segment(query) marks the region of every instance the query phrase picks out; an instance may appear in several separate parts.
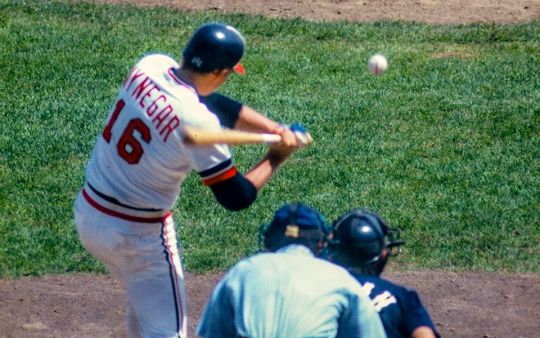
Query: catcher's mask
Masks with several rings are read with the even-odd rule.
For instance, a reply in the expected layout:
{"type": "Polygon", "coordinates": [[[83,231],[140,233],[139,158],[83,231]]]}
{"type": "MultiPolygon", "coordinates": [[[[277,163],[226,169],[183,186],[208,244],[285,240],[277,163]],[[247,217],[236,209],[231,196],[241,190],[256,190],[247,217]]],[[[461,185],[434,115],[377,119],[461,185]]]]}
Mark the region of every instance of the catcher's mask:
{"type": "Polygon", "coordinates": [[[300,203],[293,203],[291,204],[286,204],[276,211],[270,224],[265,224],[261,225],[259,233],[259,243],[262,249],[273,251],[290,244],[301,244],[307,246],[316,254],[320,252],[328,242],[328,237],[331,231],[321,214],[310,207],[300,203]]]}
{"type": "Polygon", "coordinates": [[[382,253],[386,248],[389,255],[397,255],[399,252],[399,246],[404,244],[404,241],[400,240],[400,230],[391,228],[376,214],[367,210],[363,210],[355,209],[342,216],[333,223],[333,239],[331,243],[331,258],[340,264],[350,268],[361,268],[363,272],[377,275],[381,273],[386,262],[387,256],[382,253]]]}

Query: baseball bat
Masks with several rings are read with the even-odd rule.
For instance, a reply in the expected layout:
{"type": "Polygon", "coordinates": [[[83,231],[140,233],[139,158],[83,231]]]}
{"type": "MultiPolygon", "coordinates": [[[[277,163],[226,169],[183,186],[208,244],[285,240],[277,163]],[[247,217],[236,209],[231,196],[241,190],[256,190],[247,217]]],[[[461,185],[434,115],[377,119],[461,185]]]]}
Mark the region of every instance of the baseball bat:
{"type": "Polygon", "coordinates": [[[246,144],[266,144],[277,143],[281,141],[281,137],[276,134],[270,134],[250,132],[225,129],[210,131],[202,130],[187,126],[183,128],[183,138],[185,143],[200,146],[206,146],[216,144],[241,145],[246,144]]]}
{"type": "MultiPolygon", "coordinates": [[[[281,142],[281,136],[274,134],[250,132],[227,129],[209,131],[197,129],[192,127],[187,126],[183,128],[183,138],[185,143],[200,146],[206,146],[216,144],[241,145],[246,144],[269,144],[281,142]]],[[[310,134],[306,132],[300,133],[296,132],[297,136],[301,141],[306,146],[312,143],[313,139],[310,134]]]]}

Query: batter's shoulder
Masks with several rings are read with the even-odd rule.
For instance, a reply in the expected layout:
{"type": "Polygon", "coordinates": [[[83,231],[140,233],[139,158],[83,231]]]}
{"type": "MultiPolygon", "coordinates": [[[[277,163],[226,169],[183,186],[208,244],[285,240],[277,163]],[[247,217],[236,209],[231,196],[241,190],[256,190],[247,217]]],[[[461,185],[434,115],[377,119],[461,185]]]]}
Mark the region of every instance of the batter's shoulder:
{"type": "Polygon", "coordinates": [[[140,59],[137,63],[137,67],[141,68],[152,67],[175,68],[179,67],[178,63],[171,57],[167,55],[159,53],[149,53],[140,58],[140,59]]]}

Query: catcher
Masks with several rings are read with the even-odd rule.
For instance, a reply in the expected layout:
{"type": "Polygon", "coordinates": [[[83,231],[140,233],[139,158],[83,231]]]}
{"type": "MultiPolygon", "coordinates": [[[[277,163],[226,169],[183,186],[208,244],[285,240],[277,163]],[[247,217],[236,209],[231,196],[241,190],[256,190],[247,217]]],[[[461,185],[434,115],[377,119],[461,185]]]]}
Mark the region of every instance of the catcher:
{"type": "Polygon", "coordinates": [[[367,210],[352,210],[339,218],[333,225],[333,239],[330,249],[329,259],[334,262],[348,269],[361,285],[364,292],[369,295],[381,319],[388,337],[393,338],[411,337],[416,338],[431,338],[440,337],[427,311],[421,302],[417,292],[381,278],[380,275],[384,269],[392,251],[405,243],[399,239],[399,232],[390,228],[378,215],[367,210]]]}

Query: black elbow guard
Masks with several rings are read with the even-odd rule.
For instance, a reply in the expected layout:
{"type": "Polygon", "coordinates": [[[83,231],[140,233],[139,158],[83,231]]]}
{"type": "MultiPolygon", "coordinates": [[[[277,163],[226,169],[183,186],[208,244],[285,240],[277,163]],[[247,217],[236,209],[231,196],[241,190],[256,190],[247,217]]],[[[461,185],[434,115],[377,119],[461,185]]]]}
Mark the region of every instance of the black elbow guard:
{"type": "Polygon", "coordinates": [[[217,201],[226,209],[232,211],[238,211],[249,207],[255,200],[257,196],[257,188],[241,174],[238,173],[231,178],[212,185],[210,187],[217,201]]]}

